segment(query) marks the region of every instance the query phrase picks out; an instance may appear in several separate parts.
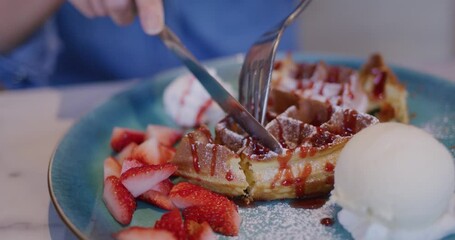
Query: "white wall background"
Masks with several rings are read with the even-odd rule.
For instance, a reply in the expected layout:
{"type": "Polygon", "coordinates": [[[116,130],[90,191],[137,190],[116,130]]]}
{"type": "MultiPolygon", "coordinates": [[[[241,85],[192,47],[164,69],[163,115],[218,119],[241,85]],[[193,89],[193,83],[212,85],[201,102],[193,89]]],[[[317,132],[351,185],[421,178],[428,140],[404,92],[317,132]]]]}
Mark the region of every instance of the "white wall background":
{"type": "Polygon", "coordinates": [[[379,51],[385,56],[387,61],[407,65],[440,62],[455,58],[455,0],[326,0],[313,0],[307,10],[300,16],[301,42],[301,48],[306,52],[332,53],[352,56],[367,57],[371,52],[379,51]]]}

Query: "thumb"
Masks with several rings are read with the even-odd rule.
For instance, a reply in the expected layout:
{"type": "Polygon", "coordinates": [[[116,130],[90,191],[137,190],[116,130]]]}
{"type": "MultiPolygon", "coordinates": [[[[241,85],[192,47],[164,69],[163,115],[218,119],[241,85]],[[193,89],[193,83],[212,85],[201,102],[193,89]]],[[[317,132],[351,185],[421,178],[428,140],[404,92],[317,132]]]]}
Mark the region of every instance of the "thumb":
{"type": "Polygon", "coordinates": [[[145,33],[151,35],[155,35],[161,32],[164,26],[164,15],[163,4],[162,0],[136,0],[136,4],[140,21],[143,29],[145,33]]]}

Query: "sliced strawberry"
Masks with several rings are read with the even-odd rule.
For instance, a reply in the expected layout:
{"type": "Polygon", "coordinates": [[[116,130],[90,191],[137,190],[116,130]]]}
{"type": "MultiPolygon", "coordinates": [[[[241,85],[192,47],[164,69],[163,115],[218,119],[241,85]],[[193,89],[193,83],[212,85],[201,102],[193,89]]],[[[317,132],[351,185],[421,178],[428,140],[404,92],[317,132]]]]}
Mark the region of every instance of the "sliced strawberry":
{"type": "Polygon", "coordinates": [[[122,184],[118,178],[114,176],[109,176],[104,182],[103,199],[107,208],[113,217],[120,223],[126,225],[130,223],[134,212],[136,208],[136,202],[134,198],[131,194],[122,184]]]}
{"type": "Polygon", "coordinates": [[[180,209],[196,205],[205,205],[213,203],[211,202],[226,201],[230,201],[226,197],[216,194],[202,187],[186,182],[181,182],[174,186],[171,190],[169,196],[176,207],[180,208],[180,209]]]}
{"type": "Polygon", "coordinates": [[[104,179],[105,179],[110,176],[120,177],[121,170],[121,166],[120,165],[114,158],[110,157],[108,157],[104,162],[104,179]]]}
{"type": "Polygon", "coordinates": [[[237,236],[239,231],[240,223],[240,216],[237,211],[237,208],[235,204],[229,201],[221,201],[206,205],[192,206],[187,208],[183,210],[183,215],[186,221],[195,221],[199,223],[207,222],[215,232],[230,236],[237,236]]]}
{"type": "Polygon", "coordinates": [[[139,196],[139,199],[143,201],[151,204],[165,210],[171,210],[176,209],[176,208],[168,196],[157,191],[153,190],[149,190],[139,196]]]}
{"type": "Polygon", "coordinates": [[[125,147],[132,142],[139,144],[143,142],[145,138],[145,133],[141,131],[125,128],[115,127],[113,130],[111,138],[111,147],[117,152],[119,152],[125,147]]]}
{"type": "Polygon", "coordinates": [[[124,229],[114,235],[113,237],[118,240],[151,240],[149,239],[158,240],[177,240],[171,232],[166,230],[143,227],[131,227],[124,229]]]}
{"type": "Polygon", "coordinates": [[[161,152],[159,147],[160,145],[156,138],[150,138],[145,141],[134,149],[132,154],[131,157],[137,160],[141,161],[150,165],[159,165],[168,162],[161,158],[161,152]]]}
{"type": "Polygon", "coordinates": [[[127,171],[132,168],[141,167],[145,165],[144,163],[135,159],[128,158],[123,161],[123,162],[121,170],[121,174],[125,173],[127,171]]]}
{"type": "Polygon", "coordinates": [[[217,237],[207,222],[204,222],[200,224],[194,221],[190,220],[185,220],[184,224],[187,236],[188,236],[188,240],[213,240],[217,239],[217,237]]]}
{"type": "Polygon", "coordinates": [[[115,157],[120,164],[123,164],[123,161],[126,159],[131,157],[132,152],[134,148],[138,146],[138,144],[134,142],[132,142],[129,144],[120,151],[115,157]]]}
{"type": "Polygon", "coordinates": [[[151,190],[154,190],[161,193],[165,195],[169,195],[170,192],[174,185],[170,179],[166,179],[157,184],[158,185],[153,186],[151,190]]]}
{"type": "Polygon", "coordinates": [[[160,144],[156,138],[150,138],[135,148],[134,147],[133,151],[130,157],[151,165],[157,165],[164,164],[170,162],[175,154],[175,149],[171,147],[163,146],[165,145],[160,144]]]}
{"type": "Polygon", "coordinates": [[[147,139],[152,138],[157,138],[159,142],[165,146],[171,147],[172,146],[183,137],[183,131],[160,125],[154,125],[150,124],[152,125],[148,125],[146,132],[146,137],[147,139]]]}
{"type": "Polygon", "coordinates": [[[156,222],[154,227],[157,229],[162,229],[167,230],[173,232],[174,236],[178,239],[181,240],[185,240],[186,238],[186,233],[184,227],[183,219],[182,218],[179,210],[177,209],[176,209],[164,214],[163,214],[161,218],[156,222]]]}
{"type": "Polygon", "coordinates": [[[132,168],[127,171],[121,175],[121,179],[122,183],[131,193],[135,197],[136,197],[149,190],[155,185],[171,176],[175,172],[177,168],[174,164],[165,164],[163,165],[148,165],[140,167],[132,168]]]}

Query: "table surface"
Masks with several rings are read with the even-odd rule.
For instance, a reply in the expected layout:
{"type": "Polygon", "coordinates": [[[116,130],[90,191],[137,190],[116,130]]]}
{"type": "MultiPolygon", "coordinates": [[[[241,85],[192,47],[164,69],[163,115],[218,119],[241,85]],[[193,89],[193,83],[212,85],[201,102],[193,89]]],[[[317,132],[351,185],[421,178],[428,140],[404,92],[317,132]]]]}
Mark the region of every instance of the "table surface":
{"type": "MultiPolygon", "coordinates": [[[[0,204],[0,239],[76,239],[60,219],[50,200],[47,184],[47,171],[50,158],[60,139],[76,120],[109,98],[112,94],[128,88],[137,83],[137,79],[126,81],[72,86],[60,88],[42,88],[38,89],[0,92],[0,167],[0,189],[1,193],[0,204]]],[[[439,76],[455,82],[455,60],[443,63],[443,64],[419,66],[413,68],[439,76]]]]}

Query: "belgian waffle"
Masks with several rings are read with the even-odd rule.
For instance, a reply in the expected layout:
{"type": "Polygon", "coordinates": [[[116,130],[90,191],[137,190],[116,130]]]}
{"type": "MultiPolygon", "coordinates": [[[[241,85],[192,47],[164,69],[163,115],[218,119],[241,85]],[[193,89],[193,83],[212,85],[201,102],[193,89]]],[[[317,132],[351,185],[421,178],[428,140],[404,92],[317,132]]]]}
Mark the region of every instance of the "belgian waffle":
{"type": "Polygon", "coordinates": [[[262,146],[248,135],[228,116],[216,125],[214,139],[207,128],[200,128],[186,135],[178,147],[173,161],[178,167],[177,173],[191,181],[217,192],[231,196],[246,196],[254,200],[267,200],[291,198],[301,198],[326,194],[333,188],[333,171],[340,152],[348,140],[360,130],[380,121],[390,121],[409,122],[406,104],[407,91],[400,83],[379,54],[374,54],[359,71],[341,66],[330,66],[322,62],[311,64],[295,63],[290,56],[275,63],[272,79],[272,88],[268,104],[266,128],[280,143],[285,150],[283,154],[279,155],[262,146]]]}
{"type": "Polygon", "coordinates": [[[283,112],[270,114],[278,114],[266,126],[267,130],[278,139],[285,150],[283,154],[279,155],[262,146],[249,136],[234,122],[230,118],[226,118],[217,125],[215,131],[215,141],[208,140],[207,134],[202,134],[200,129],[187,134],[178,148],[173,162],[178,165],[178,174],[214,191],[232,196],[240,196],[245,195],[255,200],[268,200],[289,198],[304,197],[328,193],[333,188],[333,170],[340,151],[348,139],[354,134],[367,126],[377,123],[377,119],[369,115],[360,113],[354,110],[338,107],[327,103],[301,98],[283,112]],[[224,156],[213,157],[213,147],[228,153],[224,156]],[[214,162],[219,167],[219,171],[215,170],[209,173],[210,166],[214,162]],[[195,166],[195,155],[197,155],[198,162],[195,166]]]}
{"type": "MultiPolygon", "coordinates": [[[[313,64],[294,62],[290,55],[283,59],[275,62],[272,78],[272,88],[287,92],[291,92],[301,97],[315,99],[321,101],[327,101],[333,105],[350,108],[362,112],[366,112],[374,115],[382,121],[396,121],[405,123],[409,122],[406,102],[407,92],[405,88],[397,79],[391,70],[385,63],[381,55],[377,54],[373,54],[362,68],[358,71],[347,67],[339,66],[330,66],[321,61],[313,64]]],[[[270,104],[276,102],[272,100],[270,104]]]]}

